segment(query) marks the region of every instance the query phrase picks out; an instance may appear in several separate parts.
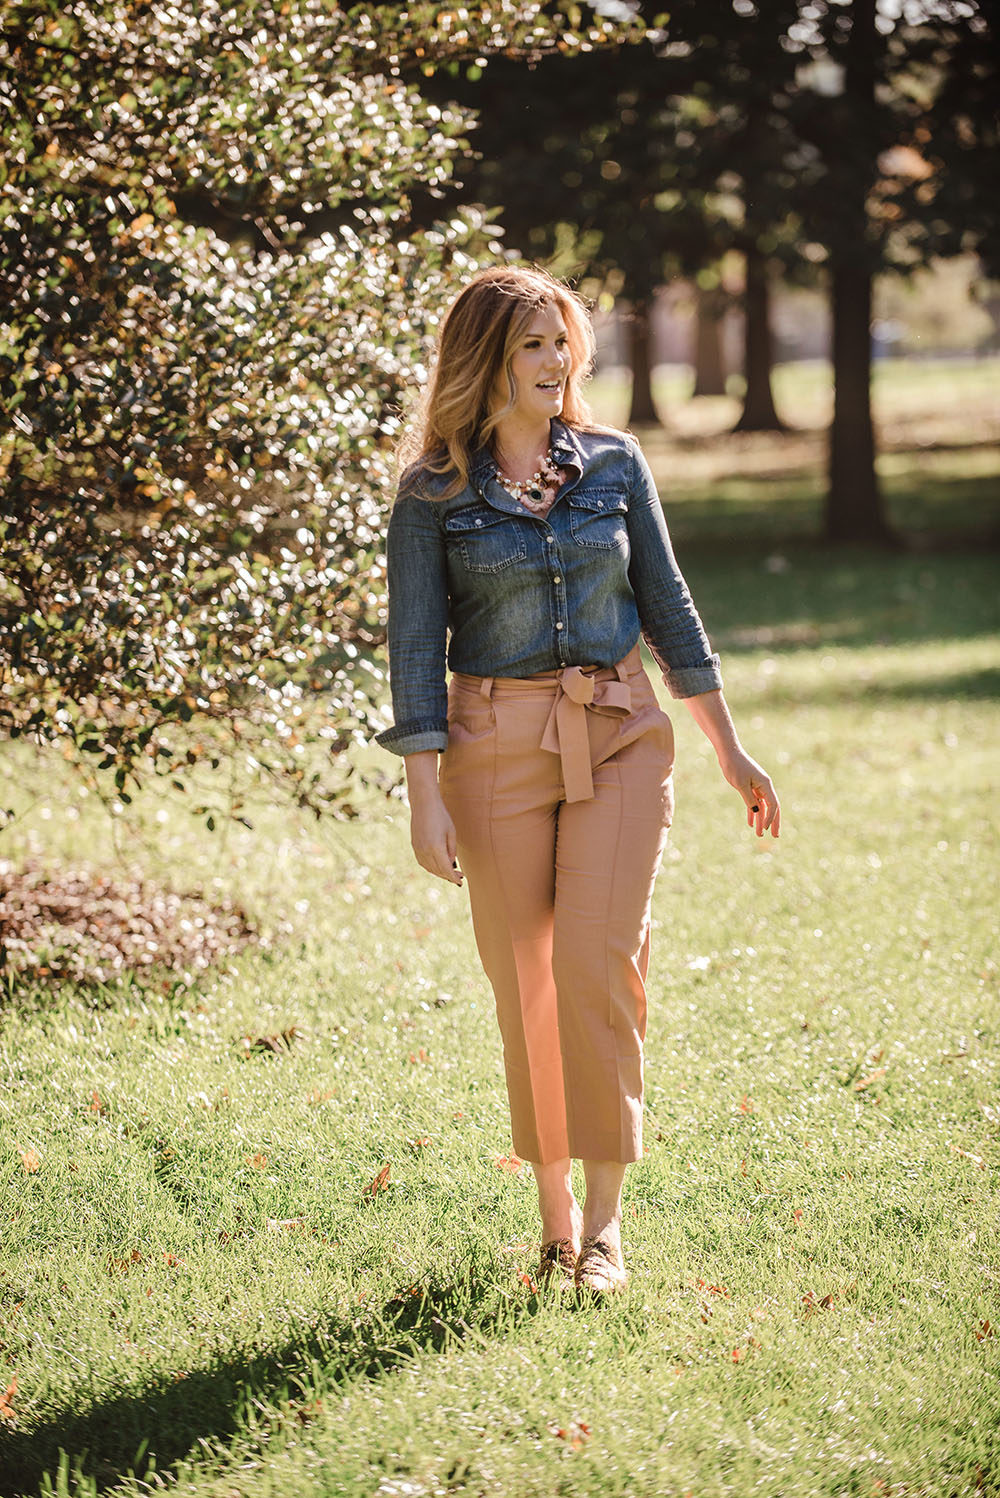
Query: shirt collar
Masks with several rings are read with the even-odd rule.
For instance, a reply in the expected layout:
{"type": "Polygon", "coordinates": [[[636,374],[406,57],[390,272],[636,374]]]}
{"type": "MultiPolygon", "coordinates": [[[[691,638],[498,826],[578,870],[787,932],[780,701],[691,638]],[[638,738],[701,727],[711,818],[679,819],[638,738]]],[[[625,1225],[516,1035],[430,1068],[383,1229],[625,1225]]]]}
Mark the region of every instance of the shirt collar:
{"type": "MultiPolygon", "coordinates": [[[[559,418],[553,418],[551,422],[551,448],[554,461],[560,466],[571,465],[576,466],[582,472],[585,465],[583,451],[575,431],[559,418]]],[[[475,481],[480,481],[497,473],[496,461],[489,448],[484,446],[477,451],[470,463],[470,477],[475,481]]]]}

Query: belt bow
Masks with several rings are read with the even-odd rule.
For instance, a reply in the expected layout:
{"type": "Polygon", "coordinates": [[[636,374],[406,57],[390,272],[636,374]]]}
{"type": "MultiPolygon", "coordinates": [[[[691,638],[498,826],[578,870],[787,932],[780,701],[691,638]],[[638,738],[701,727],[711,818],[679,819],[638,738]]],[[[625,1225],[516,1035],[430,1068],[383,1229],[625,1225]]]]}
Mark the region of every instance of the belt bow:
{"type": "Polygon", "coordinates": [[[558,672],[557,691],[544,730],[540,747],[560,755],[567,803],[593,798],[591,754],[586,714],[587,710],[609,716],[626,717],[632,710],[632,693],[624,672],[619,667],[617,679],[598,680],[579,666],[569,666],[558,672]]]}

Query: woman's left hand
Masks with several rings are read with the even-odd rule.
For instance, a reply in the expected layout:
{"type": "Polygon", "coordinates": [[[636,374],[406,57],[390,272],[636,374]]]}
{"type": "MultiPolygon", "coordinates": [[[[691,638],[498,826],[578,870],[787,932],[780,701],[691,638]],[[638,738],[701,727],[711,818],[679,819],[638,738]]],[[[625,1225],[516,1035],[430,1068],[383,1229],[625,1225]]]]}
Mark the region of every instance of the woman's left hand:
{"type": "Polygon", "coordinates": [[[740,793],[747,807],[747,822],[760,838],[769,829],[773,837],[778,837],[780,828],[780,807],[777,794],[769,777],[759,764],[741,750],[734,750],[724,756],[720,756],[720,767],[727,781],[740,793]]]}

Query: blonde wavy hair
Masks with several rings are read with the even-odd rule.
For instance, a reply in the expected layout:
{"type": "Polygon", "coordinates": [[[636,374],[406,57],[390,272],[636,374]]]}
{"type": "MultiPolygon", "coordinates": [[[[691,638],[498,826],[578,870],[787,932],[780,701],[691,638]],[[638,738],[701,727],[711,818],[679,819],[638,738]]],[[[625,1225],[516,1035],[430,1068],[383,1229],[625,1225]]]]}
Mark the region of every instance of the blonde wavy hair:
{"type": "Polygon", "coordinates": [[[563,422],[583,430],[597,429],[580,389],[593,368],[596,340],[586,303],[577,293],[545,271],[534,267],[497,266],[477,272],[448,307],[439,331],[430,379],[414,418],[397,447],[398,474],[452,475],[444,489],[426,497],[447,500],[462,490],[468,481],[470,460],[478,448],[489,444],[499,422],[514,406],[518,394],[510,365],[536,313],[553,303],[564,318],[571,361],[561,415],[563,422]],[[490,411],[490,398],[499,377],[505,376],[509,402],[503,408],[490,411]]]}

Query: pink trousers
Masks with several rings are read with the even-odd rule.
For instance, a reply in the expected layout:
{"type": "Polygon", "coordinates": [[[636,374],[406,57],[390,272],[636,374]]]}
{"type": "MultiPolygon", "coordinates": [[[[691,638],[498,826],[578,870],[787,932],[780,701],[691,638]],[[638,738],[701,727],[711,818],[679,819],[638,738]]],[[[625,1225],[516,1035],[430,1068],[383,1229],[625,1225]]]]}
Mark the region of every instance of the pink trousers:
{"type": "Polygon", "coordinates": [[[567,1157],[629,1163],[642,1155],[643,1051],[652,890],[672,816],[673,735],[669,719],[661,709],[635,647],[616,668],[570,668],[525,678],[485,678],[455,674],[449,686],[449,742],[439,773],[442,794],[457,831],[459,863],[467,876],[478,952],[493,989],[503,1046],[514,1150],[524,1158],[541,1164],[567,1157]]]}

